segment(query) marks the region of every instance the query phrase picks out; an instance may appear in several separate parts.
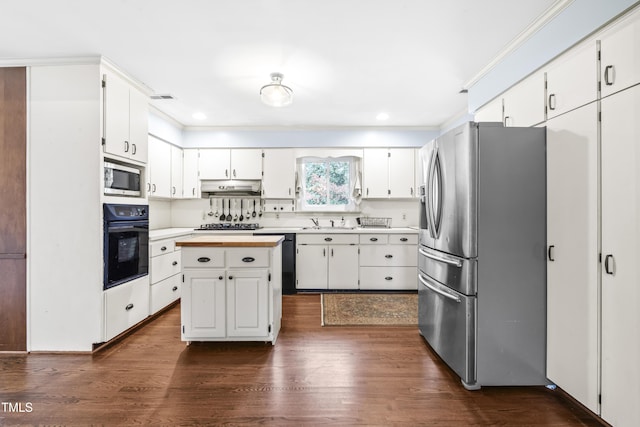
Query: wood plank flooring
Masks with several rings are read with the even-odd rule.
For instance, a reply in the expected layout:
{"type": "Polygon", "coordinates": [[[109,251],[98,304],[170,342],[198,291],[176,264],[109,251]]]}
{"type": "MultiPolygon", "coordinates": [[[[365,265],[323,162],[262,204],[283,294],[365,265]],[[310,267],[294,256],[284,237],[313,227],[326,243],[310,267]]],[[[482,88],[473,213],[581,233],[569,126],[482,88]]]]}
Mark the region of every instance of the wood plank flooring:
{"type": "Polygon", "coordinates": [[[284,296],[283,327],[276,346],[263,343],[194,343],[189,346],[179,340],[180,311],[176,306],[117,344],[92,355],[40,354],[20,355],[0,354],[0,402],[12,403],[0,405],[0,425],[193,425],[358,426],[479,426],[494,425],[517,426],[597,426],[597,420],[568,400],[562,393],[541,387],[488,387],[472,392],[464,390],[458,379],[430,350],[415,327],[321,327],[319,294],[284,296]]]}

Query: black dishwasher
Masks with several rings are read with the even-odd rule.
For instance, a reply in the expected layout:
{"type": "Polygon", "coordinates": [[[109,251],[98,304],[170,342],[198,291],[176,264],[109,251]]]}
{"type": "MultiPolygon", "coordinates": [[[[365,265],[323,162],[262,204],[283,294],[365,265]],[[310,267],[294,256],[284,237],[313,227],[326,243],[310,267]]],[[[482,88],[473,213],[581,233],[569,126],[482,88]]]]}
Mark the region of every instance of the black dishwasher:
{"type": "Polygon", "coordinates": [[[296,233],[254,233],[254,235],[279,235],[284,236],[284,240],[282,243],[282,284],[283,294],[296,294],[296,288],[295,284],[296,274],[296,233]]]}

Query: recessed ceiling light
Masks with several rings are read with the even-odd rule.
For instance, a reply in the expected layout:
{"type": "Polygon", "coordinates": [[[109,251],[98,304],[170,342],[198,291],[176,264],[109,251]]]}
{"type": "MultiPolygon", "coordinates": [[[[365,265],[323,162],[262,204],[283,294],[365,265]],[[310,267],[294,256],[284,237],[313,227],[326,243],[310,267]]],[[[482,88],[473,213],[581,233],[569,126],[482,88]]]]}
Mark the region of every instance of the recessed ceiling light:
{"type": "Polygon", "coordinates": [[[192,117],[197,120],[205,120],[207,118],[205,114],[201,112],[197,112],[193,114],[192,117]]]}
{"type": "Polygon", "coordinates": [[[376,117],[377,120],[382,121],[387,120],[389,118],[389,114],[382,112],[383,113],[379,113],[376,117]]]}

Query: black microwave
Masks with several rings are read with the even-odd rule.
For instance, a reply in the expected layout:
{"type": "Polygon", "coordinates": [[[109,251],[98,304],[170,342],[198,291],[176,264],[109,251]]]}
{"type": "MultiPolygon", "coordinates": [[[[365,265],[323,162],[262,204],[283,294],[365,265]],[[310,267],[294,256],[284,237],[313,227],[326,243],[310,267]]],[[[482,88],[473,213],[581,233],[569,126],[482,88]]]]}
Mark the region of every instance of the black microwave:
{"type": "Polygon", "coordinates": [[[132,166],[127,166],[111,162],[104,162],[104,195],[113,195],[139,197],[141,196],[141,171],[139,168],[132,166]]]}

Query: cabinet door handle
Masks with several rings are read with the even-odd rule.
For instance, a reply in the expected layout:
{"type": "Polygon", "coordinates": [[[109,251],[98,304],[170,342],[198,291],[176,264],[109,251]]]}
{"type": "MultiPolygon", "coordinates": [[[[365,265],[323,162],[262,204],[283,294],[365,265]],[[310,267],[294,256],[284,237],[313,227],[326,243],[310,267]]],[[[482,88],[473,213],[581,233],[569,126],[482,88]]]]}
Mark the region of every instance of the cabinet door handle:
{"type": "Polygon", "coordinates": [[[229,276],[229,280],[233,280],[233,276],[229,276]]]}
{"type": "Polygon", "coordinates": [[[198,262],[205,263],[209,262],[212,260],[208,257],[201,257],[197,259],[198,262]]]}
{"type": "Polygon", "coordinates": [[[509,126],[509,120],[512,118],[509,116],[505,116],[504,119],[504,123],[503,123],[505,127],[509,126]]]}
{"type": "Polygon", "coordinates": [[[192,188],[192,195],[195,196],[195,188],[196,187],[192,188]]]}
{"type": "Polygon", "coordinates": [[[137,151],[136,146],[136,144],[132,144],[132,154],[135,155],[137,151]]]}
{"type": "Polygon", "coordinates": [[[331,257],[335,256],[334,255],[334,251],[332,247],[331,252],[331,257]]]}
{"type": "Polygon", "coordinates": [[[172,195],[175,195],[176,193],[176,188],[174,185],[172,188],[172,195]]]}
{"type": "Polygon", "coordinates": [[[331,237],[328,237],[324,238],[325,241],[330,242],[333,240],[331,237]]]}
{"type": "Polygon", "coordinates": [[[323,257],[326,257],[326,249],[323,249],[323,257]]]}
{"type": "Polygon", "coordinates": [[[553,250],[555,247],[554,245],[550,245],[548,249],[548,260],[552,262],[556,261],[553,255],[553,250]]]}
{"type": "Polygon", "coordinates": [[[175,285],[172,289],[173,292],[177,291],[178,289],[177,285],[176,287],[175,285]]]}
{"type": "Polygon", "coordinates": [[[615,69],[613,65],[609,65],[605,67],[604,77],[605,83],[608,87],[614,84],[615,78],[615,69]]]}
{"type": "Polygon", "coordinates": [[[369,193],[369,188],[367,188],[366,190],[366,194],[368,197],[369,193]]]}
{"type": "Polygon", "coordinates": [[[233,169],[233,176],[235,179],[236,175],[236,171],[237,170],[233,169]]]}
{"type": "Polygon", "coordinates": [[[155,193],[156,191],[156,185],[154,184],[152,184],[152,193],[155,193]]]}
{"type": "Polygon", "coordinates": [[[242,258],[242,261],[246,263],[254,262],[255,260],[255,258],[251,257],[246,257],[242,258]]]}
{"type": "Polygon", "coordinates": [[[291,188],[288,188],[288,194],[291,195],[291,188]]]}
{"type": "Polygon", "coordinates": [[[614,255],[608,254],[605,258],[605,270],[606,274],[613,275],[614,275],[615,271],[615,260],[613,256],[614,255]]]}
{"type": "Polygon", "coordinates": [[[408,240],[408,238],[404,237],[400,238],[400,241],[403,242],[407,242],[408,240]]]}
{"type": "Polygon", "coordinates": [[[161,246],[161,251],[166,251],[167,249],[166,245],[165,247],[164,245],[162,248],[161,246]]]}
{"type": "Polygon", "coordinates": [[[413,196],[414,194],[414,188],[412,187],[410,187],[410,195],[413,196]]]}
{"type": "Polygon", "coordinates": [[[172,265],[174,266],[178,265],[178,262],[177,261],[173,261],[172,265]]]}
{"type": "Polygon", "coordinates": [[[147,192],[150,192],[151,190],[151,184],[149,183],[147,183],[147,192]]]}
{"type": "Polygon", "coordinates": [[[393,279],[391,276],[387,276],[386,275],[385,280],[389,281],[393,279]]]}
{"type": "Polygon", "coordinates": [[[126,312],[127,311],[128,311],[134,308],[134,304],[130,303],[125,307],[126,312]]]}
{"type": "Polygon", "coordinates": [[[225,169],[225,177],[229,177],[229,170],[227,169],[225,169]]]}
{"type": "Polygon", "coordinates": [[[389,254],[388,254],[384,256],[386,257],[385,258],[389,259],[393,258],[393,255],[389,254]]]}
{"type": "Polygon", "coordinates": [[[371,240],[370,241],[374,242],[378,241],[378,238],[374,237],[373,237],[369,239],[371,240]]]}
{"type": "Polygon", "coordinates": [[[129,143],[128,141],[124,141],[125,148],[124,151],[126,154],[129,150],[129,143]]]}
{"type": "Polygon", "coordinates": [[[556,95],[554,94],[550,94],[548,98],[548,105],[550,110],[555,110],[556,108],[556,95]]]}

